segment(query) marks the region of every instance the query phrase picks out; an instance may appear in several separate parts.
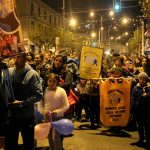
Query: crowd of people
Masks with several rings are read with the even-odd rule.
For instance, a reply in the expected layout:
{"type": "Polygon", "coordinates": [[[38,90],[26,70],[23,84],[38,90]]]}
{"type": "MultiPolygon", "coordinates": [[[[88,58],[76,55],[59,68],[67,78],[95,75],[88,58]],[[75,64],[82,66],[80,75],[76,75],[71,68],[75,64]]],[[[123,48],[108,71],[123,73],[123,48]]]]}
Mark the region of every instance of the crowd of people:
{"type": "MultiPolygon", "coordinates": [[[[5,61],[8,65],[10,78],[12,84],[13,94],[10,96],[7,95],[9,104],[8,105],[9,114],[6,135],[5,133],[6,150],[18,150],[18,140],[19,132],[21,132],[23,138],[24,148],[26,150],[30,150],[34,149],[34,127],[35,123],[39,123],[35,111],[38,101],[42,102],[44,109],[44,119],[49,118],[49,112],[51,112],[52,118],[54,121],[63,118],[73,119],[77,121],[89,121],[92,129],[100,128],[102,125],[100,121],[100,97],[99,80],[91,79],[89,80],[81,78],[79,72],[80,58],[75,51],[71,54],[67,54],[63,49],[59,53],[55,54],[49,51],[45,51],[37,54],[31,52],[19,54],[15,57],[5,61]],[[85,110],[85,116],[81,113],[85,110]]],[[[131,89],[131,115],[133,115],[136,120],[139,137],[139,141],[135,144],[142,145],[146,139],[146,146],[150,148],[150,120],[148,116],[150,108],[150,88],[149,84],[150,70],[150,53],[146,56],[139,56],[136,54],[129,55],[121,54],[112,49],[110,55],[103,54],[103,57],[100,78],[105,79],[110,77],[119,78],[119,77],[132,78],[133,82],[131,89]]],[[[63,150],[63,137],[55,129],[51,129],[48,137],[51,150],[63,150]]]]}

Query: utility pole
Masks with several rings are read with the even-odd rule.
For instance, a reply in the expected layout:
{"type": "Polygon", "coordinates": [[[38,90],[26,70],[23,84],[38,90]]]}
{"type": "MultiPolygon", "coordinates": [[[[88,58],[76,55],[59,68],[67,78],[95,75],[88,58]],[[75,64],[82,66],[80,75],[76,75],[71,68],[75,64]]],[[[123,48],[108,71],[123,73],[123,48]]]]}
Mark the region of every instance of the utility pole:
{"type": "MultiPolygon", "coordinates": [[[[65,18],[65,0],[63,0],[63,9],[62,7],[63,11],[63,28],[65,31],[66,26],[65,21],[66,23],[65,18]]],[[[63,42],[63,48],[65,48],[65,42],[63,42]]],[[[65,38],[65,32],[63,33],[64,35],[65,38]]]]}
{"type": "Polygon", "coordinates": [[[144,21],[142,21],[142,51],[141,52],[143,56],[144,54],[145,47],[144,44],[144,40],[145,42],[144,37],[144,21]]]}
{"type": "Polygon", "coordinates": [[[111,49],[110,46],[110,29],[108,29],[108,39],[109,51],[111,49]]]}
{"type": "Polygon", "coordinates": [[[63,0],[63,27],[65,30],[65,0],[63,0]]]}
{"type": "Polygon", "coordinates": [[[101,16],[101,44],[103,44],[103,16],[101,16]]]}
{"type": "Polygon", "coordinates": [[[98,43],[100,48],[101,40],[101,26],[99,29],[99,42],[98,43]]]}

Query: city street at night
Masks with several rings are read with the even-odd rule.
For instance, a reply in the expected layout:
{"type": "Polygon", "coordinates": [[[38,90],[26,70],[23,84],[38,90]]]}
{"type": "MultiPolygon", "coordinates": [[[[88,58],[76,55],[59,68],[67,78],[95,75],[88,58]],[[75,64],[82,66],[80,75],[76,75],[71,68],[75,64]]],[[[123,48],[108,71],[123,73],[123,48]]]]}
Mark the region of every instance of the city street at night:
{"type": "Polygon", "coordinates": [[[150,46],[150,0],[0,0],[0,150],[150,150],[150,46]]]}
{"type": "MultiPolygon", "coordinates": [[[[144,150],[144,148],[142,148],[135,146],[129,145],[131,144],[138,141],[138,136],[137,131],[133,131],[131,132],[124,130],[120,131],[122,132],[117,133],[109,131],[109,128],[104,128],[104,127],[93,130],[90,129],[90,123],[88,122],[79,122],[75,121],[74,124],[75,129],[74,129],[73,133],[64,139],[64,149],[67,150],[144,150]]],[[[37,142],[37,146],[36,150],[48,150],[48,142],[46,138],[45,140],[41,140],[37,142]]],[[[20,142],[21,144],[21,139],[20,142]]]]}

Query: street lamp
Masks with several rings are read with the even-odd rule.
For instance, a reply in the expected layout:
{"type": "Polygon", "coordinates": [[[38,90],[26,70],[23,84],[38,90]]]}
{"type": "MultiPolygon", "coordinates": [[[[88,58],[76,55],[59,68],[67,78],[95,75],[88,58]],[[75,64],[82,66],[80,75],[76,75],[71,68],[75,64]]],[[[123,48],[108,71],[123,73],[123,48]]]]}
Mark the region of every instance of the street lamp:
{"type": "Polygon", "coordinates": [[[99,36],[99,47],[102,42],[103,44],[103,28],[104,30],[103,25],[103,16],[101,16],[100,21],[99,36]]]}
{"type": "Polygon", "coordinates": [[[63,9],[62,7],[63,11],[63,27],[65,30],[65,0],[63,0],[63,9]]]}
{"type": "Polygon", "coordinates": [[[95,14],[94,12],[91,12],[90,15],[91,18],[93,18],[95,14]]]}
{"type": "Polygon", "coordinates": [[[93,43],[93,39],[96,37],[96,33],[94,32],[92,32],[91,35],[92,39],[92,43],[93,43]]]}
{"type": "Polygon", "coordinates": [[[125,32],[126,37],[129,33],[127,32],[125,32]]]}
{"type": "Polygon", "coordinates": [[[114,11],[111,10],[109,13],[110,16],[114,16],[114,11]]]}
{"type": "Polygon", "coordinates": [[[110,40],[110,29],[108,29],[108,39],[109,49],[110,51],[110,43],[111,45],[110,40]]]}
{"type": "Polygon", "coordinates": [[[126,24],[125,25],[129,22],[129,19],[125,17],[125,18],[122,19],[122,24],[126,24]]]}
{"type": "Polygon", "coordinates": [[[69,25],[73,28],[75,28],[76,24],[77,24],[77,21],[73,18],[71,18],[69,25]]]}
{"type": "Polygon", "coordinates": [[[115,38],[112,36],[109,38],[112,40],[115,38]]]}
{"type": "Polygon", "coordinates": [[[144,55],[145,46],[144,43],[144,21],[142,21],[142,55],[144,55]]]}
{"type": "MultiPolygon", "coordinates": [[[[104,31],[103,23],[103,19],[104,15],[103,14],[100,18],[100,23],[99,36],[99,45],[103,44],[103,34],[105,30],[104,31]]],[[[114,14],[114,11],[110,11],[109,14],[111,16],[115,15],[114,14]]],[[[109,30],[108,33],[109,35],[109,30]]],[[[110,38],[109,39],[110,41],[110,38]]]]}

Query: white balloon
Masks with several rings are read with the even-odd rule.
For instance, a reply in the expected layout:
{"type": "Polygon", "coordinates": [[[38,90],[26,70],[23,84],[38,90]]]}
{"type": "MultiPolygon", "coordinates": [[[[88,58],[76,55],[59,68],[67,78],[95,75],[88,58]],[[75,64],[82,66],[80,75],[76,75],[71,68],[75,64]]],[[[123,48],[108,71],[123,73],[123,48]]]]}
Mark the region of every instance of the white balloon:
{"type": "Polygon", "coordinates": [[[42,140],[48,137],[49,132],[51,125],[49,122],[47,123],[42,123],[38,124],[35,126],[34,137],[36,140],[42,140]]]}

